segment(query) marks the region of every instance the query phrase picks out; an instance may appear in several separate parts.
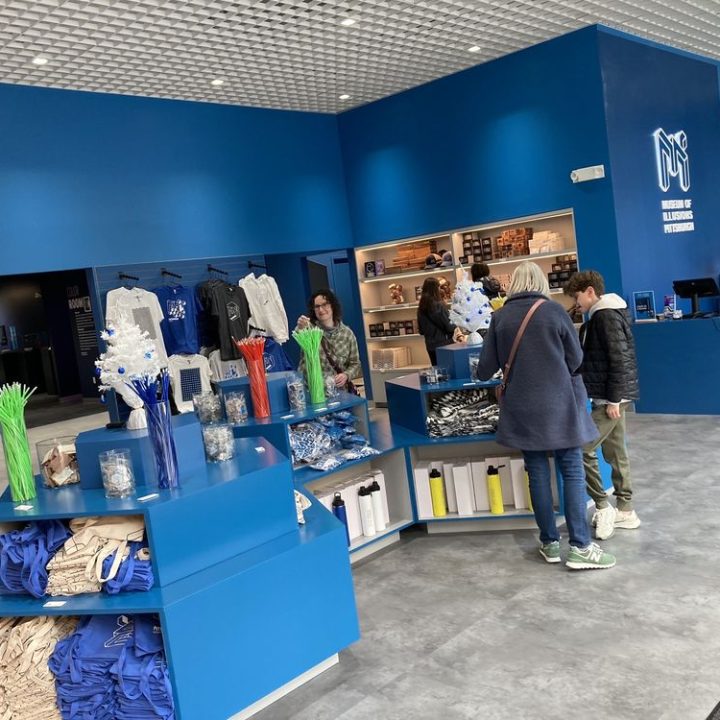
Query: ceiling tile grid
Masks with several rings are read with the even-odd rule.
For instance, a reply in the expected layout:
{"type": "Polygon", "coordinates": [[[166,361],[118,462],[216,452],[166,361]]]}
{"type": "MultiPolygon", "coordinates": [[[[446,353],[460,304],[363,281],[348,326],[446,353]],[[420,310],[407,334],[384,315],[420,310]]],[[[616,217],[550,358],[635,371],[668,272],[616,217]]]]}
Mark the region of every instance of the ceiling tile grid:
{"type": "Polygon", "coordinates": [[[0,82],[272,108],[334,113],[360,105],[598,22],[636,35],[720,60],[720,0],[674,0],[671,6],[661,0],[335,0],[0,0],[0,82]]]}

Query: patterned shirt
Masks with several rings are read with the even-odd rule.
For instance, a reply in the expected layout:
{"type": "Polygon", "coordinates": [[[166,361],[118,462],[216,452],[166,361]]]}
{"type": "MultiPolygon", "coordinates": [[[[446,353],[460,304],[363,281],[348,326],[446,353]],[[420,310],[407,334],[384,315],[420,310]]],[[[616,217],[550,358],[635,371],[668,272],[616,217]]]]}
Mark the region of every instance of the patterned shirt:
{"type": "MultiPolygon", "coordinates": [[[[362,373],[357,341],[352,329],[340,322],[331,329],[324,329],[324,336],[334,360],[337,365],[351,380],[360,377],[362,373]]],[[[335,371],[329,361],[322,345],[320,349],[320,358],[322,370],[324,375],[330,374],[335,375],[335,371]]],[[[301,371],[305,370],[304,353],[299,366],[301,371]]]]}

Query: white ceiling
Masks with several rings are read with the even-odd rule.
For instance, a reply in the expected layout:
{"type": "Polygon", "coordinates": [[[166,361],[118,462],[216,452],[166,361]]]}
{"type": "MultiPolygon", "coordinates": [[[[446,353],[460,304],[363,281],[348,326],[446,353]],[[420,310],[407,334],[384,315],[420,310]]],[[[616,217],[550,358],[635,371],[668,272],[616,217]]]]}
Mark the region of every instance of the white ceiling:
{"type": "Polygon", "coordinates": [[[0,82],[330,113],[360,105],[535,44],[590,24],[599,23],[720,60],[720,0],[153,0],[0,0],[0,82]],[[32,63],[38,55],[49,61],[42,67],[32,63]],[[223,79],[223,86],[211,86],[212,79],[223,79]],[[348,17],[356,21],[351,27],[341,24],[348,17]],[[352,96],[345,101],[338,98],[344,92],[352,96]],[[470,46],[479,46],[479,52],[469,52],[470,46]]]}

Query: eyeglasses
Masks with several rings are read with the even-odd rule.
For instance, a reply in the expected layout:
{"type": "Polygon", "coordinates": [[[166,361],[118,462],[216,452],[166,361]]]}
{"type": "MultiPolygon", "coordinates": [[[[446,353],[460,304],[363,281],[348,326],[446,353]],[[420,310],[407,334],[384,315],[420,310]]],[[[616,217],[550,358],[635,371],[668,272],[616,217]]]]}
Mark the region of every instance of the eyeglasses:
{"type": "Polygon", "coordinates": [[[325,302],[321,304],[315,304],[314,307],[315,310],[319,310],[328,308],[332,305],[328,302],[325,302]]]}

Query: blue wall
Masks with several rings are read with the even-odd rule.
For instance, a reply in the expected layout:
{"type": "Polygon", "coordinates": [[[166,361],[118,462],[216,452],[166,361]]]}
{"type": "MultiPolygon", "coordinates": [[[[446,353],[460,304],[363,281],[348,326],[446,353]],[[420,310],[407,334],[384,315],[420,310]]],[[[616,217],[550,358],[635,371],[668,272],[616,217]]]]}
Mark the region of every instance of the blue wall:
{"type": "MultiPolygon", "coordinates": [[[[618,236],[624,291],[629,294],[636,290],[654,290],[657,304],[661,309],[663,295],[672,293],[673,279],[713,276],[717,279],[720,272],[720,234],[717,221],[718,197],[720,186],[720,105],[717,64],[625,38],[609,32],[601,32],[600,39],[602,69],[606,92],[608,133],[610,145],[618,236]],[[658,185],[653,132],[660,127],[670,134],[683,129],[687,134],[691,185],[688,192],[682,192],[676,179],[671,179],[671,189],[664,193],[658,185]],[[661,200],[691,198],[695,225],[694,232],[666,234],[663,229],[661,200]]],[[[689,310],[690,302],[685,300],[684,309],[689,310]]]]}
{"type": "Polygon", "coordinates": [[[574,209],[581,264],[605,272],[609,287],[620,287],[620,276],[611,183],[609,179],[573,185],[569,179],[571,169],[609,162],[598,48],[598,28],[591,27],[342,114],[338,119],[356,246],[569,207],[574,209]]]}
{"type": "Polygon", "coordinates": [[[333,116],[5,85],[0,87],[0,273],[5,274],[100,265],[258,253],[309,251],[352,246],[336,121],[333,116]]]}

